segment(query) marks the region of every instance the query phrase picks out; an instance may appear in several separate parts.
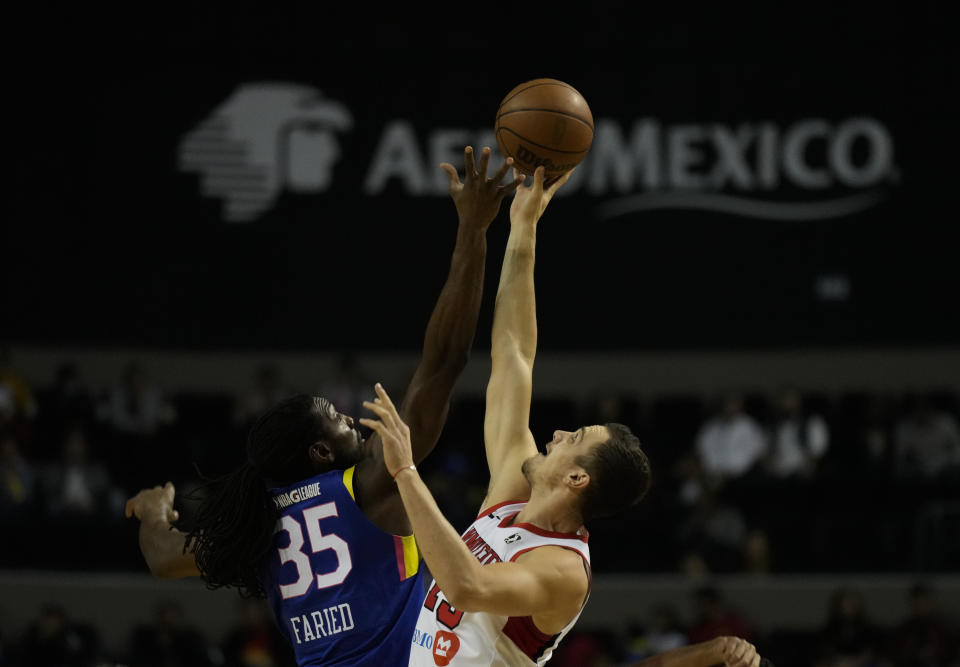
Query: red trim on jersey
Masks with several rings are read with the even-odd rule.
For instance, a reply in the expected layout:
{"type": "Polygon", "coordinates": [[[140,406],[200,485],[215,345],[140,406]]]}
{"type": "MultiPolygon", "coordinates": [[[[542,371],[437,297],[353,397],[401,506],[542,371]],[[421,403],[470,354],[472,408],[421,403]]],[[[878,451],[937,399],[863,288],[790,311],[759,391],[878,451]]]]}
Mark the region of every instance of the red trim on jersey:
{"type": "Polygon", "coordinates": [[[525,617],[509,617],[502,631],[522,652],[535,662],[546,646],[554,641],[556,635],[548,635],[539,630],[534,623],[531,616],[525,617]]]}
{"type": "Polygon", "coordinates": [[[475,520],[478,520],[502,507],[509,505],[516,504],[524,503],[528,501],[522,500],[511,500],[496,504],[480,512],[480,513],[475,520]]]}
{"type": "Polygon", "coordinates": [[[587,530],[583,528],[584,535],[573,533],[564,533],[548,531],[531,524],[522,522],[513,524],[508,523],[520,513],[519,512],[504,518],[497,526],[501,528],[512,527],[519,527],[541,536],[549,538],[576,539],[586,543],[588,542],[589,534],[587,530]]]}
{"type": "Polygon", "coordinates": [[[401,537],[393,535],[395,550],[395,554],[397,559],[397,563],[400,580],[403,581],[407,578],[406,567],[404,553],[403,542],[401,537]]]}

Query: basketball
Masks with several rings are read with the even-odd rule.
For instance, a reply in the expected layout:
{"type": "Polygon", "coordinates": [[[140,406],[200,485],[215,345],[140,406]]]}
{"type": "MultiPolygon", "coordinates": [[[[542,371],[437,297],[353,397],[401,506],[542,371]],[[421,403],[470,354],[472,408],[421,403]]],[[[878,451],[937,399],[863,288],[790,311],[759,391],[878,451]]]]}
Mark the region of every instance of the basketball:
{"type": "Polygon", "coordinates": [[[548,78],[539,78],[522,83],[514,88],[503,98],[496,115],[495,134],[499,148],[504,157],[512,157],[517,168],[523,173],[532,174],[538,166],[544,166],[546,179],[559,176],[576,166],[587,154],[594,138],[594,123],[591,111],[584,97],[574,88],[565,82],[548,78]]]}

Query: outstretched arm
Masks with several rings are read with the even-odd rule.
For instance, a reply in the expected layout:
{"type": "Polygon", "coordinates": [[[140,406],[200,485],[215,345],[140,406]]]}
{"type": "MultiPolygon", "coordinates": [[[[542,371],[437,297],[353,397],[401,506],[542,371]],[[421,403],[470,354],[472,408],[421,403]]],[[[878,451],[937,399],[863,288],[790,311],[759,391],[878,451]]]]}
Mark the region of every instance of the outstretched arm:
{"type": "Polygon", "coordinates": [[[761,658],[752,644],[738,637],[722,636],[708,641],[667,651],[650,657],[640,662],[634,663],[632,667],[710,667],[714,665],[725,665],[729,667],[758,667],[761,663],[761,658]]]}
{"type": "Polygon", "coordinates": [[[376,431],[382,438],[386,467],[396,482],[420,549],[438,585],[451,605],[461,611],[480,611],[509,616],[534,616],[539,628],[546,632],[556,632],[567,624],[580,610],[587,594],[589,582],[581,556],[562,547],[546,546],[534,549],[513,562],[481,564],[464,543],[453,527],[443,516],[431,494],[414,467],[410,444],[410,430],[400,417],[384,389],[378,383],[376,387],[377,399],[373,403],[365,402],[363,406],[376,414],[379,420],[362,418],[361,422],[376,431]]]}
{"type": "Polygon", "coordinates": [[[173,506],[175,489],[169,481],[164,487],[158,486],[140,491],[137,495],[127,501],[124,514],[129,518],[134,516],[140,521],[139,540],[140,549],[151,572],[156,578],[178,578],[201,575],[194,560],[192,549],[185,549],[186,535],[172,525],[180,516],[173,506]]]}
{"type": "Polygon", "coordinates": [[[524,460],[537,454],[537,447],[529,428],[529,417],[532,392],[532,372],[537,344],[537,332],[534,272],[537,223],[556,191],[569,177],[571,171],[544,190],[543,167],[536,169],[532,186],[518,189],[510,209],[511,229],[503,262],[497,296],[491,340],[492,371],[487,387],[484,433],[487,460],[491,478],[484,507],[510,500],[529,498],[529,485],[521,472],[521,465],[524,460]]]}
{"type": "MultiPolygon", "coordinates": [[[[461,182],[455,168],[447,162],[441,165],[449,176],[449,191],[458,212],[458,230],[448,276],[426,328],[421,360],[405,393],[400,412],[411,428],[414,458],[418,462],[424,459],[436,444],[445,422],[454,385],[467,363],[474,338],[481,301],[487,250],[486,231],[498,214],[503,198],[517,187],[519,180],[504,185],[500,184],[512,164],[512,158],[507,159],[492,177],[486,177],[491,149],[484,147],[479,162],[475,165],[473,148],[465,148],[465,179],[461,182]]],[[[368,500],[373,501],[395,495],[395,488],[383,466],[381,448],[371,441],[369,449],[371,456],[358,467],[356,474],[368,500]]]]}

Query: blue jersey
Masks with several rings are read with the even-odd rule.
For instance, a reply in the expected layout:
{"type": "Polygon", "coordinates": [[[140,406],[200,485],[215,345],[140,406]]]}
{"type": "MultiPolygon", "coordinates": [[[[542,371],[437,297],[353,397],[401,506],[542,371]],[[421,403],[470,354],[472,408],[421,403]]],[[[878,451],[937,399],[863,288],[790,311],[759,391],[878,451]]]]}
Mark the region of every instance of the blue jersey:
{"type": "Polygon", "coordinates": [[[321,474],[285,488],[270,489],[274,502],[281,512],[274,538],[277,553],[268,555],[262,582],[279,625],[292,645],[299,665],[406,665],[414,629],[424,597],[420,558],[413,536],[403,537],[387,534],[371,523],[355,502],[352,480],[355,468],[321,474]]]}

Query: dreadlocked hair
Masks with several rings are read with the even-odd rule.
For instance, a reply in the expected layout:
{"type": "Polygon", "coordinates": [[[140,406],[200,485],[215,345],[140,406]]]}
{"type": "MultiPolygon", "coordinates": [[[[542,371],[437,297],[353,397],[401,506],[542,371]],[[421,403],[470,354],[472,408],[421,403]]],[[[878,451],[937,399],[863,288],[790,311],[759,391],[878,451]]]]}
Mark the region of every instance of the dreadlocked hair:
{"type": "Polygon", "coordinates": [[[236,587],[243,597],[265,597],[261,576],[264,559],[272,549],[273,538],[279,514],[267,491],[267,485],[285,486],[304,478],[310,472],[309,445],[325,437],[322,419],[313,411],[314,399],[306,395],[296,395],[280,402],[261,415],[251,428],[247,440],[247,460],[232,472],[217,478],[206,478],[197,491],[200,499],[184,545],[192,545],[197,567],[208,588],[236,587]]]}

